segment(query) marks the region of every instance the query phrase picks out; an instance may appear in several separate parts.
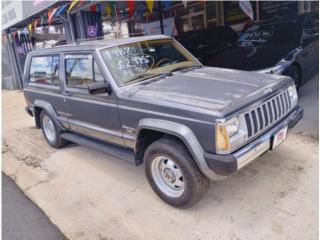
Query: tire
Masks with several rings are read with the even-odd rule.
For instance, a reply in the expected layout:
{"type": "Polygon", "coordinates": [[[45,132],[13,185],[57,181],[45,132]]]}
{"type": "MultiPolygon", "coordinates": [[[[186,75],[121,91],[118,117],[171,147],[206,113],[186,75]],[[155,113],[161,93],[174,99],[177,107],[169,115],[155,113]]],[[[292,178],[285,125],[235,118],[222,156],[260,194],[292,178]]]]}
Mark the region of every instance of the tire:
{"type": "Polygon", "coordinates": [[[61,133],[55,122],[51,116],[44,110],[40,112],[40,118],[41,128],[44,136],[47,142],[51,147],[56,148],[60,148],[67,144],[67,141],[61,138],[60,135],[61,133]]]}
{"type": "Polygon", "coordinates": [[[152,143],[147,149],[144,155],[145,169],[147,179],[151,187],[160,198],[169,205],[179,208],[188,208],[192,206],[206,195],[209,185],[209,181],[199,170],[185,145],[174,138],[168,137],[164,137],[152,143]]]}
{"type": "Polygon", "coordinates": [[[297,65],[293,65],[289,68],[288,75],[294,80],[296,87],[297,91],[299,91],[301,84],[301,73],[300,69],[297,65]]]}

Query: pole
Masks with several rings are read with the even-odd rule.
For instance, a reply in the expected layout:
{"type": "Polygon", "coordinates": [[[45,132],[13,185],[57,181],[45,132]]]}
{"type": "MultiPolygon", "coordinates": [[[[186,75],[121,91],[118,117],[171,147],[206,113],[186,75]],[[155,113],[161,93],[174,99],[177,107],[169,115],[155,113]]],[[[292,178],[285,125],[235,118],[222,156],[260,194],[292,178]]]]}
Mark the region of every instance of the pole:
{"type": "Polygon", "coordinates": [[[163,11],[161,1],[158,1],[159,13],[160,24],[161,34],[164,34],[164,30],[163,19],[163,11]]]}

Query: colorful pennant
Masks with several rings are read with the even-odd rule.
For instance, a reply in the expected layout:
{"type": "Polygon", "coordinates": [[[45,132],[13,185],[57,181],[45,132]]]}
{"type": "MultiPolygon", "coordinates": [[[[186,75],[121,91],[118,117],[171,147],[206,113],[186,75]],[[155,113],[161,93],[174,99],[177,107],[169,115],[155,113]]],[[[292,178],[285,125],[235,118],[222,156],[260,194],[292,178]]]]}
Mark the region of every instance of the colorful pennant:
{"type": "Polygon", "coordinates": [[[128,3],[129,13],[129,17],[132,17],[133,16],[134,6],[134,0],[129,0],[128,3]]]}
{"type": "Polygon", "coordinates": [[[68,9],[67,13],[69,13],[73,7],[77,4],[78,0],[73,0],[68,9]]]}
{"type": "Polygon", "coordinates": [[[146,3],[148,8],[150,12],[151,13],[152,13],[154,5],[154,0],[146,0],[146,3]]]}
{"type": "Polygon", "coordinates": [[[48,12],[47,16],[48,14],[48,24],[52,24],[51,23],[55,14],[57,10],[57,8],[53,8],[55,9],[49,9],[48,12]]]}

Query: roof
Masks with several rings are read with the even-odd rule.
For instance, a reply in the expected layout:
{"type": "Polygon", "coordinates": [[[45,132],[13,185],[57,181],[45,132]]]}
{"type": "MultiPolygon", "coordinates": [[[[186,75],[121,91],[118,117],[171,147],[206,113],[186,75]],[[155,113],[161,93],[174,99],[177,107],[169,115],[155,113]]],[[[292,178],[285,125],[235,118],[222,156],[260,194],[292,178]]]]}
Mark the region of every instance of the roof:
{"type": "Polygon", "coordinates": [[[28,54],[32,55],[48,53],[63,51],[84,50],[93,50],[105,47],[120,45],[137,42],[140,41],[152,40],[161,39],[171,39],[171,37],[164,35],[153,35],[149,36],[133,37],[121,39],[112,39],[104,40],[106,39],[99,40],[85,41],[77,43],[73,43],[61,45],[56,46],[48,48],[43,48],[32,51],[28,54]]]}

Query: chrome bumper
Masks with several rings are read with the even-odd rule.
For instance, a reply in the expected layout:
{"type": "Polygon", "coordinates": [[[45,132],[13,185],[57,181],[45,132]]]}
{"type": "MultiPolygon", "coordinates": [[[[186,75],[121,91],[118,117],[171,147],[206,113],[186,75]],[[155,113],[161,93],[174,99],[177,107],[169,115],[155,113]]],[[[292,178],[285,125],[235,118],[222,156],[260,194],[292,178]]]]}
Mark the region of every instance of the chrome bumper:
{"type": "Polygon", "coordinates": [[[303,110],[300,106],[296,106],[287,117],[257,138],[232,154],[225,155],[221,155],[211,154],[205,153],[205,158],[207,162],[210,169],[214,172],[219,175],[226,176],[230,175],[242,168],[267,151],[271,149],[272,140],[274,135],[279,131],[287,126],[291,129],[303,116],[303,110]]]}

